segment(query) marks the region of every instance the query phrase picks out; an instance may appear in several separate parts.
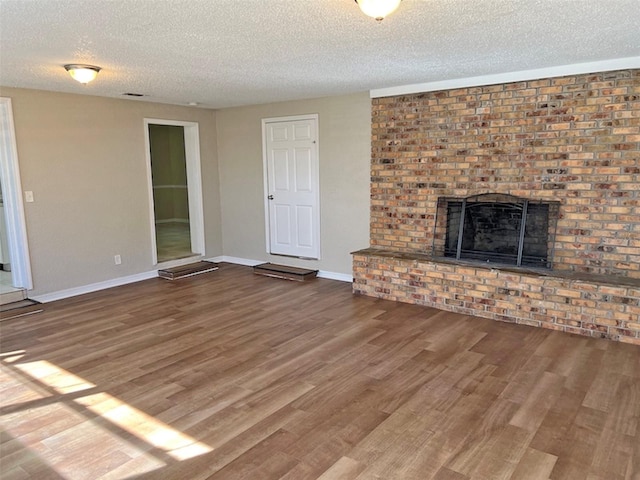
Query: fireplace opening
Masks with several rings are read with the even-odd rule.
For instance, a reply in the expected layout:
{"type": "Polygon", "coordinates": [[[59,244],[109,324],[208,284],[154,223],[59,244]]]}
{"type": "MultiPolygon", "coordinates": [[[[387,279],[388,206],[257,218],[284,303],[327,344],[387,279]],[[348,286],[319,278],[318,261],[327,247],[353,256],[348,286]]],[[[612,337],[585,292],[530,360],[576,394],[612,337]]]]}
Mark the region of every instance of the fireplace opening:
{"type": "Polygon", "coordinates": [[[434,255],[442,257],[521,267],[550,269],[552,265],[552,256],[559,203],[534,201],[504,194],[485,194],[462,198],[441,197],[438,201],[438,213],[436,219],[436,233],[434,237],[434,255]]]}

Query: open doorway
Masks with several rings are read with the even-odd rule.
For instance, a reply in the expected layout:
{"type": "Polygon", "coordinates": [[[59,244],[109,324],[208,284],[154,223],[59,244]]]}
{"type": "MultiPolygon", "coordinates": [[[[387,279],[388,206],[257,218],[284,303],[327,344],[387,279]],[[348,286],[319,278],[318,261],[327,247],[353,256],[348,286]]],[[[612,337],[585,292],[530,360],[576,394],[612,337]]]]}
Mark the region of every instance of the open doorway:
{"type": "MultiPolygon", "coordinates": [[[[29,290],[33,288],[25,219],[19,166],[11,99],[4,97],[0,97],[0,182],[1,186],[0,203],[0,219],[2,223],[0,230],[0,262],[2,266],[2,272],[0,276],[0,295],[7,293],[11,296],[17,291],[29,290]]],[[[0,304],[5,301],[0,298],[0,304]]]]}
{"type": "Polygon", "coordinates": [[[150,188],[150,198],[152,218],[152,230],[154,246],[154,264],[200,255],[204,254],[204,243],[198,133],[197,124],[156,120],[145,120],[147,143],[149,159],[148,165],[150,188]]]}

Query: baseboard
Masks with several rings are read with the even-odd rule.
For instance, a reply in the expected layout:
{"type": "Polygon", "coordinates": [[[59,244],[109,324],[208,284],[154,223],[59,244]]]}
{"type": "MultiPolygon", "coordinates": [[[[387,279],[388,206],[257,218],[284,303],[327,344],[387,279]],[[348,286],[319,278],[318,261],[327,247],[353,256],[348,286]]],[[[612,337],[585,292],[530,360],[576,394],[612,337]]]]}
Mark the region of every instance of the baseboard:
{"type": "Polygon", "coordinates": [[[85,294],[131,283],[133,283],[153,278],[158,276],[157,270],[151,271],[113,279],[105,281],[58,291],[46,294],[33,296],[29,296],[30,299],[35,300],[41,303],[47,303],[76,296],[85,294]]]}
{"type": "Polygon", "coordinates": [[[317,277],[345,282],[352,283],[353,281],[353,276],[350,274],[346,274],[334,272],[330,272],[321,270],[318,273],[317,277]]]}
{"type": "MultiPolygon", "coordinates": [[[[265,263],[265,260],[255,260],[229,256],[223,256],[225,255],[211,258],[206,260],[216,263],[224,262],[253,267],[260,264],[265,263]]],[[[319,270],[317,276],[321,278],[353,283],[353,275],[319,270]]]]}
{"type": "MultiPolygon", "coordinates": [[[[150,271],[86,285],[35,296],[28,297],[41,303],[47,303],[114,287],[158,277],[157,269],[150,271]]],[[[201,259],[216,263],[224,262],[253,267],[264,262],[264,260],[255,260],[229,256],[219,256],[206,259],[205,260],[198,256],[160,264],[164,267],[175,266],[201,259]]],[[[352,275],[319,270],[317,277],[351,283],[353,279],[352,275]]]]}
{"type": "Polygon", "coordinates": [[[190,257],[164,262],[157,264],[153,270],[136,274],[78,287],[63,290],[41,295],[28,297],[42,303],[46,303],[76,296],[101,290],[158,277],[158,269],[175,267],[195,262],[202,259],[202,255],[195,255],[190,257]]]}
{"type": "Polygon", "coordinates": [[[236,264],[246,266],[250,266],[252,267],[266,262],[263,260],[255,260],[223,255],[206,260],[216,263],[224,262],[236,264]]]}

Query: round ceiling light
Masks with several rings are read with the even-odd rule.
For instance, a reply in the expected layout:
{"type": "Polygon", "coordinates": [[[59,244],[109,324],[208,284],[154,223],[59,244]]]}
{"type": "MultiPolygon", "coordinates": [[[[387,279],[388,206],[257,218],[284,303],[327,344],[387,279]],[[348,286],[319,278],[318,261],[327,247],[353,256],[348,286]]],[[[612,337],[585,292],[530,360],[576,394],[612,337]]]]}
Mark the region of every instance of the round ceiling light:
{"type": "Polygon", "coordinates": [[[96,66],[79,64],[68,64],[63,67],[68,71],[72,78],[81,83],[86,84],[90,82],[95,79],[97,75],[101,68],[96,66]]]}
{"type": "Polygon", "coordinates": [[[401,2],[401,0],[355,0],[358,5],[364,14],[376,19],[378,21],[382,21],[387,16],[397,9],[401,2]]]}

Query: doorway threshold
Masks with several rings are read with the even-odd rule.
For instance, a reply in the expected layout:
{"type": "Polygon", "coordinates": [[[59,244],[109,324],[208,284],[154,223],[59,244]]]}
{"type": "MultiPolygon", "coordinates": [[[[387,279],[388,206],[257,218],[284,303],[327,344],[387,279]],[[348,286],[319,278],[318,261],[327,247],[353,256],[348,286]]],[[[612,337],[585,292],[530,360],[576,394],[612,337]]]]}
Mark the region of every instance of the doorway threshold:
{"type": "Polygon", "coordinates": [[[164,269],[182,266],[204,259],[204,255],[200,254],[194,254],[192,255],[183,257],[175,259],[159,262],[154,266],[158,269],[164,269]]]}

